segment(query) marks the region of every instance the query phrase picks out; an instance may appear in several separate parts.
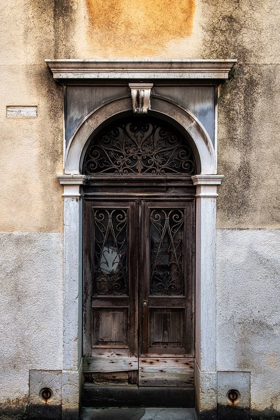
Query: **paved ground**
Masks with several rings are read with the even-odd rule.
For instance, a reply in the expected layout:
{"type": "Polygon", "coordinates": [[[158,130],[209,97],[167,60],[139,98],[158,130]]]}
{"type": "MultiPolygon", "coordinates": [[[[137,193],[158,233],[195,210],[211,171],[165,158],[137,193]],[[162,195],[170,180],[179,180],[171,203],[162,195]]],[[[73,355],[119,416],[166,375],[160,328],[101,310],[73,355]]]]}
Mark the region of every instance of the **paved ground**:
{"type": "Polygon", "coordinates": [[[81,419],[84,420],[196,420],[195,412],[194,409],[170,408],[113,408],[99,409],[85,408],[83,410],[81,419]]]}

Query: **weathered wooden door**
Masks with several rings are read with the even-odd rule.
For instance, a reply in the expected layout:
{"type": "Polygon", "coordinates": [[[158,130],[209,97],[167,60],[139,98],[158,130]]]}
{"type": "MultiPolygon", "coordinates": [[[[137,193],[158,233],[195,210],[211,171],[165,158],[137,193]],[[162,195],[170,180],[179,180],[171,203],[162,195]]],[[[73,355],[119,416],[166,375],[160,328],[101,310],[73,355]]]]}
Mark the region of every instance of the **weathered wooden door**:
{"type": "Polygon", "coordinates": [[[142,194],[142,198],[137,197],[130,192],[130,198],[117,197],[108,199],[85,198],[83,204],[84,223],[83,230],[84,254],[83,259],[84,277],[84,372],[86,380],[98,384],[137,384],[141,387],[148,386],[193,386],[194,327],[194,309],[193,292],[194,276],[195,228],[194,197],[177,197],[159,193],[156,198],[150,198],[148,193],[142,194]]]}

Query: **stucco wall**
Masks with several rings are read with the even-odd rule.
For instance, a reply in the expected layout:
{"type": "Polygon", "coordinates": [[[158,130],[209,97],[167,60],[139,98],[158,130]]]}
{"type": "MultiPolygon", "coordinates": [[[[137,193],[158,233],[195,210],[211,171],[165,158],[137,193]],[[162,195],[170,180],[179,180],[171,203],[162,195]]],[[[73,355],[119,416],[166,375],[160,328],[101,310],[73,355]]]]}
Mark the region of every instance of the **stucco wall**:
{"type": "Polygon", "coordinates": [[[54,175],[62,170],[62,164],[63,94],[62,89],[54,84],[51,76],[45,67],[44,61],[45,57],[54,53],[53,22],[54,12],[49,6],[49,2],[27,2],[22,0],[17,0],[13,2],[1,2],[0,48],[1,106],[0,110],[1,132],[1,147],[0,160],[2,179],[1,187],[0,220],[0,231],[41,232],[58,232],[62,230],[62,206],[61,189],[54,175]],[[6,107],[12,105],[33,105],[38,106],[38,118],[6,118],[6,107]],[[36,14],[34,10],[40,4],[36,14]]]}
{"type": "Polygon", "coordinates": [[[0,406],[11,403],[14,408],[27,402],[29,391],[29,369],[62,370],[62,320],[63,312],[62,301],[63,297],[62,278],[62,239],[60,233],[1,233],[0,235],[1,250],[0,255],[0,283],[1,287],[0,302],[1,321],[0,325],[1,345],[1,373],[0,406]]]}
{"type": "Polygon", "coordinates": [[[219,370],[242,369],[252,370],[252,403],[256,410],[263,410],[269,407],[279,409],[279,398],[275,390],[279,385],[279,361],[276,317],[278,301],[277,276],[279,272],[275,255],[279,241],[279,236],[280,214],[276,191],[279,186],[280,78],[279,74],[280,38],[279,28],[280,4],[272,0],[215,0],[137,1],[119,0],[103,2],[99,0],[15,0],[11,2],[1,0],[0,48],[1,104],[0,110],[1,132],[1,150],[0,154],[1,174],[0,229],[2,236],[3,278],[1,284],[1,312],[3,316],[3,353],[5,364],[0,401],[24,399],[28,392],[28,369],[61,369],[62,335],[62,261],[61,255],[63,222],[62,190],[55,175],[62,172],[63,158],[63,88],[55,84],[44,63],[44,58],[107,58],[112,59],[135,58],[169,59],[204,58],[238,58],[238,63],[231,79],[221,87],[219,104],[218,155],[219,173],[226,175],[219,192],[218,207],[218,295],[218,364],[219,370]],[[38,105],[38,117],[32,119],[6,118],[7,105],[38,105]],[[243,337],[250,336],[252,347],[243,337]],[[264,382],[268,388],[266,393],[262,394],[264,382]],[[45,327],[45,317],[50,324],[45,327]],[[251,357],[246,361],[246,351],[251,357]]]}
{"type": "Polygon", "coordinates": [[[268,417],[280,411],[279,389],[280,385],[280,328],[279,305],[280,286],[279,279],[280,272],[279,267],[280,231],[264,230],[218,230],[217,239],[217,333],[217,370],[224,371],[251,371],[251,399],[252,409],[259,412],[266,409],[268,417]]]}

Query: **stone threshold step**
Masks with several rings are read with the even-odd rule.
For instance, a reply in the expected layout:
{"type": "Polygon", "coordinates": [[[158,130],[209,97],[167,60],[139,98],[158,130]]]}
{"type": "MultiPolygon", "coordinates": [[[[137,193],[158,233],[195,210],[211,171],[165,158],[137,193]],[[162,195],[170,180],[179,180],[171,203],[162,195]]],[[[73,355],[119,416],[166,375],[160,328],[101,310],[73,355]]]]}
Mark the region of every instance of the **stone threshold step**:
{"type": "Polygon", "coordinates": [[[82,408],[81,420],[197,420],[196,414],[194,408],[102,408],[97,409],[89,408],[82,408]]]}
{"type": "Polygon", "coordinates": [[[89,384],[83,386],[82,395],[82,407],[89,407],[99,408],[110,407],[131,407],[135,408],[139,407],[180,408],[193,408],[195,404],[195,399],[194,388],[160,387],[145,387],[115,386],[97,386],[89,384]]]}

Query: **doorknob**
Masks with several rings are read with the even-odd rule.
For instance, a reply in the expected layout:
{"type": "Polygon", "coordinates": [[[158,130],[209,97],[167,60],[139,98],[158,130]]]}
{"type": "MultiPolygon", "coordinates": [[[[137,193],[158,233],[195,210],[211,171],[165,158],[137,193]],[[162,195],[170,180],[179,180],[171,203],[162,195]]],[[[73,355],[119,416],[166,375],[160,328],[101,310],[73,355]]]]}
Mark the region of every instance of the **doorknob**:
{"type": "Polygon", "coordinates": [[[147,307],[148,305],[148,303],[145,299],[143,302],[143,307],[147,307]]]}

